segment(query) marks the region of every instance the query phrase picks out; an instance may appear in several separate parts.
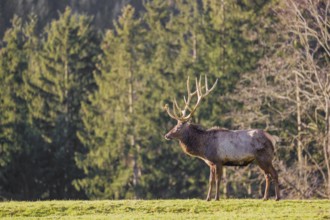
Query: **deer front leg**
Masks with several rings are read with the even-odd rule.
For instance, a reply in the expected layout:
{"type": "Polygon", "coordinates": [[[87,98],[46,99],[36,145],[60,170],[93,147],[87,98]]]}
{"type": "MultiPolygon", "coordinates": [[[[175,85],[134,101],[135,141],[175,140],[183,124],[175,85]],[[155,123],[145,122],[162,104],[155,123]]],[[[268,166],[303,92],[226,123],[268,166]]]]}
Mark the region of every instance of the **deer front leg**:
{"type": "Polygon", "coordinates": [[[215,174],[215,181],[216,189],[215,200],[219,200],[219,188],[222,175],[222,167],[221,165],[217,165],[216,167],[215,174]]]}
{"type": "Polygon", "coordinates": [[[214,165],[210,165],[210,171],[209,184],[209,188],[206,200],[209,201],[210,201],[211,197],[212,188],[214,183],[215,175],[215,167],[214,165]]]}

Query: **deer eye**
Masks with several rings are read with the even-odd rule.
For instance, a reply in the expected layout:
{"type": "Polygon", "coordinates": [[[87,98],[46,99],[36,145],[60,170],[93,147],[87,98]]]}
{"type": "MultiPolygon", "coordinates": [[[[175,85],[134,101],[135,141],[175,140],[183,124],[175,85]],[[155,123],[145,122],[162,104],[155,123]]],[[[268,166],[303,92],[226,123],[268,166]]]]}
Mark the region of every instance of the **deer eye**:
{"type": "Polygon", "coordinates": [[[182,128],[182,126],[177,126],[175,130],[176,132],[181,130],[182,128]]]}

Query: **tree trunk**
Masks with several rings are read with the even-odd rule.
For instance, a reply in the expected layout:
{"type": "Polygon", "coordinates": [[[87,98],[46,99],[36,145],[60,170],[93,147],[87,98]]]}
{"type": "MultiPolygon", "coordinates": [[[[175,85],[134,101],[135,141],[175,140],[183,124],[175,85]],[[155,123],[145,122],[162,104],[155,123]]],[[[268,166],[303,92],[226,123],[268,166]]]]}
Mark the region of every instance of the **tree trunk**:
{"type": "Polygon", "coordinates": [[[195,62],[197,58],[197,42],[195,33],[193,33],[192,37],[193,45],[193,49],[192,54],[193,62],[195,62]]]}
{"type": "Polygon", "coordinates": [[[297,118],[297,147],[298,167],[298,171],[299,179],[298,183],[299,183],[298,187],[301,191],[305,191],[306,188],[308,183],[307,182],[305,168],[305,159],[303,155],[303,147],[301,139],[301,133],[302,129],[301,124],[301,104],[300,93],[299,80],[297,72],[295,72],[295,76],[296,94],[296,106],[297,112],[296,110],[297,118]]]}
{"type": "MultiPolygon", "coordinates": [[[[70,148],[72,147],[69,142],[69,115],[70,117],[69,108],[70,100],[68,88],[69,82],[69,75],[68,60],[68,56],[66,55],[64,59],[65,60],[64,65],[65,78],[64,81],[64,98],[63,96],[65,103],[64,102],[65,108],[65,113],[64,111],[65,117],[65,124],[63,130],[64,128],[64,142],[65,140],[64,146],[65,150],[64,154],[66,159],[69,161],[70,161],[70,154],[71,150],[70,148]]],[[[63,178],[65,188],[68,181],[68,175],[65,173],[64,172],[63,178]]],[[[68,194],[67,191],[69,190],[62,190],[62,191],[64,195],[61,195],[60,198],[68,198],[68,194]]]]}
{"type": "Polygon", "coordinates": [[[330,163],[329,159],[330,153],[330,114],[329,116],[330,111],[329,107],[329,102],[330,102],[328,97],[326,97],[326,106],[325,123],[326,121],[325,142],[323,148],[324,153],[324,157],[326,165],[328,178],[327,183],[325,183],[325,184],[327,188],[327,195],[330,200],[330,163]]]}
{"type": "MultiPolygon", "coordinates": [[[[138,197],[137,187],[139,183],[139,179],[141,175],[141,171],[138,162],[138,156],[140,151],[140,147],[139,146],[136,142],[134,132],[135,131],[131,130],[132,131],[130,135],[130,145],[131,149],[133,152],[132,159],[133,179],[133,184],[135,196],[136,200],[138,197]]],[[[128,96],[129,104],[129,108],[130,122],[130,126],[134,128],[134,124],[132,119],[134,114],[134,108],[133,110],[134,101],[134,97],[133,78],[133,71],[131,70],[129,74],[129,98],[128,96]]]]}

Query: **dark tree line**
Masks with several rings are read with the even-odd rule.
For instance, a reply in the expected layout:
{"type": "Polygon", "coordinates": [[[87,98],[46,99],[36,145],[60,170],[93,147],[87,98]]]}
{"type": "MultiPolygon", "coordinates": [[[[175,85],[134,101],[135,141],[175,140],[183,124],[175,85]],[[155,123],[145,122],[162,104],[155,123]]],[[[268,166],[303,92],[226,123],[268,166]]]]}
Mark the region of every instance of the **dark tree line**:
{"type": "Polygon", "coordinates": [[[92,23],[97,29],[102,30],[108,28],[113,27],[113,20],[117,19],[121,12],[121,8],[128,4],[132,5],[140,11],[143,10],[143,0],[110,0],[112,1],[104,0],[65,0],[49,1],[33,0],[29,1],[25,0],[2,0],[0,3],[0,37],[2,38],[6,29],[11,26],[10,20],[16,15],[20,17],[24,20],[26,20],[30,14],[35,14],[39,19],[36,29],[37,33],[41,33],[45,26],[54,19],[58,19],[59,15],[59,11],[63,13],[66,7],[70,7],[72,11],[77,13],[93,15],[93,19],[92,23]]]}
{"type": "MultiPolygon", "coordinates": [[[[234,129],[254,127],[265,129],[270,133],[279,137],[276,162],[284,197],[329,197],[329,149],[328,109],[315,99],[328,100],[326,85],[315,82],[317,75],[326,81],[329,58],[328,42],[321,41],[326,31],[321,31],[316,18],[320,17],[328,24],[329,7],[323,7],[328,1],[313,2],[306,0],[303,5],[268,0],[256,1],[190,1],[176,0],[170,1],[150,0],[143,3],[126,4],[112,24],[102,23],[94,9],[104,6],[103,10],[115,11],[117,2],[97,4],[89,11],[94,17],[78,12],[77,7],[87,7],[91,1],[70,1],[69,7],[55,16],[54,20],[45,19],[38,8],[47,6],[30,3],[21,7],[35,8],[35,14],[13,17],[3,37],[0,58],[0,193],[1,199],[35,200],[40,199],[64,199],[181,198],[204,197],[208,174],[208,170],[202,161],[188,157],[182,153],[178,143],[165,141],[163,136],[175,123],[164,112],[162,106],[173,98],[184,96],[186,78],[206,74],[211,81],[219,77],[219,84],[211,96],[203,103],[194,120],[206,126],[216,125],[234,129]],[[300,84],[295,81],[294,75],[284,75],[285,70],[295,75],[297,69],[309,71],[297,73],[300,84]],[[301,31],[301,21],[307,21],[310,34],[301,31]],[[324,142],[319,143],[316,136],[310,131],[321,131],[324,142]],[[301,65],[293,66],[287,63],[296,56],[301,65]],[[309,100],[309,108],[301,107],[301,102],[309,100]],[[299,167],[299,175],[287,177],[299,167]],[[306,56],[306,51],[319,56],[306,56]],[[317,110],[318,116],[312,115],[313,109],[317,110]],[[306,59],[312,64],[305,67],[306,59]]],[[[225,196],[246,197],[261,197],[261,177],[253,165],[242,169],[226,168],[221,188],[225,196]]],[[[3,1],[0,16],[5,16],[3,7],[12,3],[3,1]]],[[[63,8],[67,4],[59,1],[52,6],[63,8]]]]}

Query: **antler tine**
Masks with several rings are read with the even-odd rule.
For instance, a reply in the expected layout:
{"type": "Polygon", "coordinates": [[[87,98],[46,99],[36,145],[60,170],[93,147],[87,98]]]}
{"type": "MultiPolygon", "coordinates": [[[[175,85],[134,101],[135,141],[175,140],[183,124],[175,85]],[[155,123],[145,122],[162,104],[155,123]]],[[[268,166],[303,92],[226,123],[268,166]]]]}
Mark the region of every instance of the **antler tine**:
{"type": "Polygon", "coordinates": [[[199,83],[197,78],[195,78],[196,89],[197,95],[198,97],[200,93],[199,88],[199,83]]]}
{"type": "Polygon", "coordinates": [[[212,89],[208,89],[207,76],[205,76],[205,92],[203,95],[202,91],[201,80],[201,75],[199,81],[197,78],[195,79],[196,85],[196,89],[195,93],[197,93],[197,101],[194,107],[190,109],[189,107],[190,113],[188,116],[184,116],[183,120],[187,120],[192,117],[197,108],[200,104],[201,100],[211,92],[215,87],[218,81],[218,78],[216,81],[211,88],[212,89]]]}
{"type": "Polygon", "coordinates": [[[190,88],[189,77],[188,75],[187,82],[187,100],[185,96],[184,97],[185,106],[183,111],[182,109],[182,118],[184,118],[187,110],[191,111],[190,107],[189,106],[191,99],[196,93],[198,91],[196,91],[192,93],[190,88]]]}
{"type": "Polygon", "coordinates": [[[163,108],[165,109],[168,115],[172,118],[176,120],[179,120],[179,118],[171,113],[169,109],[168,104],[166,104],[163,108]]]}
{"type": "Polygon", "coordinates": [[[199,79],[199,81],[197,77],[195,80],[196,86],[196,90],[193,92],[191,92],[189,81],[189,77],[188,76],[187,83],[187,99],[184,95],[184,103],[185,105],[183,110],[180,108],[175,98],[173,101],[173,105],[172,114],[167,104],[164,107],[164,108],[170,117],[176,120],[181,121],[186,121],[190,119],[193,115],[197,108],[200,104],[201,100],[211,92],[215,88],[218,81],[218,78],[211,88],[210,90],[208,87],[207,76],[205,76],[205,92],[203,95],[202,79],[200,75],[199,79]],[[190,108],[189,105],[191,101],[192,97],[196,96],[194,95],[197,95],[197,101],[194,107],[190,108]],[[186,111],[188,110],[190,111],[189,115],[186,116],[186,111]],[[178,112],[182,114],[179,117],[178,112]]]}
{"type": "Polygon", "coordinates": [[[205,92],[204,97],[210,93],[216,86],[217,85],[218,79],[216,79],[216,80],[212,87],[210,88],[212,89],[208,89],[207,81],[207,77],[205,82],[206,84],[206,94],[205,92]]]}
{"type": "Polygon", "coordinates": [[[176,116],[179,118],[181,117],[179,115],[178,117],[177,111],[181,113],[182,115],[182,111],[178,105],[178,104],[175,98],[174,97],[173,104],[173,112],[175,115],[176,116]]]}

